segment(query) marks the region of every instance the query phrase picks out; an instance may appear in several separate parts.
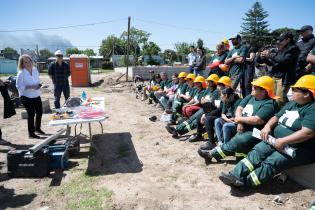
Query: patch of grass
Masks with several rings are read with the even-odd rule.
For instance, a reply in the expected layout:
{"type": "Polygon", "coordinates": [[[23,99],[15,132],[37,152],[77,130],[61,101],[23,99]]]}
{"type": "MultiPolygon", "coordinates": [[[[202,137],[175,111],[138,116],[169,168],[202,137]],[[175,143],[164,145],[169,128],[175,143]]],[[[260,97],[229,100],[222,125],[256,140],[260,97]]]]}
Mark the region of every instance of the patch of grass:
{"type": "Polygon", "coordinates": [[[114,193],[106,188],[97,188],[97,182],[100,181],[100,177],[89,176],[89,175],[84,173],[80,173],[80,174],[72,178],[71,182],[67,183],[56,190],[57,193],[65,197],[66,205],[66,209],[109,209],[111,205],[110,199],[113,194],[114,193]],[[103,206],[104,201],[106,202],[106,206],[103,206]]]}

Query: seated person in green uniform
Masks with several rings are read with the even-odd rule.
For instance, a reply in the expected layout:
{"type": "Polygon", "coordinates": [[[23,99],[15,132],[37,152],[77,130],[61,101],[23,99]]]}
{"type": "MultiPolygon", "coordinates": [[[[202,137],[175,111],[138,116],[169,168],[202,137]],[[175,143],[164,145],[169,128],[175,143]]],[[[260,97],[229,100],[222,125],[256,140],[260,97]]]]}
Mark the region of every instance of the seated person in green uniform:
{"type": "Polygon", "coordinates": [[[221,115],[221,117],[216,119],[215,122],[215,130],[218,142],[218,145],[223,145],[221,144],[226,143],[235,135],[237,126],[234,121],[235,115],[236,110],[241,101],[241,100],[238,95],[239,94],[236,94],[232,88],[227,88],[222,91],[221,92],[221,100],[223,104],[221,115]]]}
{"type": "MultiPolygon", "coordinates": [[[[179,81],[179,86],[176,92],[174,100],[172,106],[172,114],[171,121],[168,123],[171,125],[175,125],[177,120],[177,116],[181,116],[181,111],[183,104],[188,102],[191,98],[190,94],[189,93],[193,86],[193,81],[191,78],[187,78],[186,80],[187,74],[186,72],[182,72],[178,75],[179,81]]],[[[193,76],[193,78],[195,78],[194,74],[191,74],[190,77],[193,76]]]]}
{"type": "MultiPolygon", "coordinates": [[[[184,121],[175,127],[176,128],[169,126],[171,125],[166,126],[167,131],[172,134],[174,138],[178,137],[178,135],[182,135],[187,133],[191,131],[197,127],[197,119],[201,119],[200,118],[205,112],[206,111],[202,108],[201,108],[188,119],[184,121]]],[[[201,104],[211,100],[213,101],[217,100],[219,101],[219,92],[217,88],[217,84],[216,84],[219,79],[218,75],[212,74],[206,80],[208,84],[208,88],[205,90],[204,95],[200,98],[201,104]]],[[[216,102],[219,104],[221,102],[216,102]]]]}
{"type": "Polygon", "coordinates": [[[227,51],[226,53],[224,44],[218,44],[216,47],[217,51],[211,58],[208,65],[210,69],[209,76],[212,74],[217,74],[219,77],[226,76],[226,73],[219,68],[219,65],[224,63],[224,61],[227,56],[227,51]]]}
{"type": "Polygon", "coordinates": [[[240,103],[236,111],[234,120],[237,124],[237,134],[228,142],[209,151],[204,150],[200,149],[198,151],[199,155],[205,159],[206,163],[210,163],[213,156],[217,161],[219,161],[227,156],[231,156],[235,155],[237,158],[241,158],[245,156],[260,140],[256,138],[252,137],[252,131],[254,127],[261,129],[265,124],[278,110],[278,106],[275,100],[277,97],[273,94],[274,82],[272,78],[268,76],[263,76],[252,82],[253,88],[252,94],[244,98],[240,103]]]}
{"type": "Polygon", "coordinates": [[[160,106],[159,101],[159,100],[161,97],[161,96],[165,95],[165,90],[169,88],[171,85],[172,81],[170,80],[168,80],[167,74],[165,72],[161,72],[160,74],[162,81],[160,83],[160,88],[156,91],[153,92],[149,94],[149,99],[153,101],[158,106],[160,106]]]}
{"type": "Polygon", "coordinates": [[[265,182],[281,172],[290,168],[315,162],[315,99],[315,75],[304,75],[292,86],[293,92],[292,101],[288,102],[277,114],[270,119],[261,131],[261,138],[265,140],[259,142],[249,153],[247,157],[240,161],[230,173],[221,173],[219,177],[223,183],[232,186],[249,188],[247,187],[257,186],[265,182]],[[284,153],[284,148],[288,146],[294,151],[290,156],[284,153]],[[271,143],[267,143],[268,135],[274,136],[276,140],[271,143]]]}
{"type": "Polygon", "coordinates": [[[172,75],[172,82],[169,88],[165,90],[165,95],[162,96],[159,100],[160,103],[164,109],[165,110],[169,110],[172,105],[175,95],[179,86],[179,80],[177,72],[172,75]]]}
{"type": "MultiPolygon", "coordinates": [[[[143,90],[143,96],[141,100],[142,101],[146,100],[148,98],[148,94],[152,94],[160,88],[161,78],[159,74],[154,74],[150,80],[149,85],[144,87],[143,90]]],[[[152,103],[151,99],[149,99],[149,104],[152,103]]]]}
{"type": "MultiPolygon", "coordinates": [[[[214,123],[217,118],[220,117],[222,111],[223,105],[223,103],[219,100],[218,99],[216,105],[217,109],[213,110],[212,112],[206,113],[199,119],[197,119],[198,124],[197,125],[197,131],[198,129],[202,129],[204,128],[206,132],[207,142],[201,145],[200,148],[202,150],[209,150],[214,148],[216,144],[215,145],[214,130],[214,123]]],[[[218,80],[217,84],[217,88],[220,93],[226,88],[230,88],[232,84],[232,83],[231,79],[227,76],[223,76],[218,80]]]]}

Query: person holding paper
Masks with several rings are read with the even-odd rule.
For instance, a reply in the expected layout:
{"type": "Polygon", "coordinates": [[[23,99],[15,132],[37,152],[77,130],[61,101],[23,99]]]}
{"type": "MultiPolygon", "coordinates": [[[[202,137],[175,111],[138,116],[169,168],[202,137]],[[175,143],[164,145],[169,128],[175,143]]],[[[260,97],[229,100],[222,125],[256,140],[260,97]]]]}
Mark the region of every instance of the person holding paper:
{"type": "Polygon", "coordinates": [[[246,156],[249,151],[258,143],[262,140],[252,137],[252,131],[254,127],[261,129],[268,121],[271,118],[278,112],[278,106],[275,100],[278,97],[273,94],[274,82],[272,78],[268,76],[263,76],[252,82],[253,88],[252,94],[244,98],[240,103],[236,110],[235,115],[234,121],[237,125],[237,134],[228,142],[209,151],[202,148],[198,149],[198,154],[205,159],[206,164],[210,163],[213,157],[218,161],[228,156],[233,156],[235,155],[238,160],[246,156]]]}
{"type": "Polygon", "coordinates": [[[256,145],[249,153],[248,156],[238,163],[233,170],[227,174],[222,172],[219,177],[222,182],[228,185],[238,187],[251,187],[260,185],[270,179],[275,175],[290,168],[315,162],[315,120],[315,75],[305,75],[298,80],[295,85],[291,86],[293,93],[293,100],[288,103],[274,116],[270,119],[261,131],[261,138],[265,140],[256,145]],[[288,145],[295,150],[292,157],[284,153],[283,150],[288,145]],[[277,140],[273,144],[267,143],[268,135],[274,136],[277,140]]]}

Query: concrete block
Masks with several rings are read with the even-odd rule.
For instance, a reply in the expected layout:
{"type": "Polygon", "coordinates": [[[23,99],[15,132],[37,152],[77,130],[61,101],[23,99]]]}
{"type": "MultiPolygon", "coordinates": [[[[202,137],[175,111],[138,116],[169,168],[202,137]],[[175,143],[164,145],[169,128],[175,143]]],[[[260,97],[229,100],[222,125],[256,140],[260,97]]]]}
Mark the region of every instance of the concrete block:
{"type": "Polygon", "coordinates": [[[27,111],[21,111],[21,119],[28,119],[28,115],[27,111]]]}
{"type": "Polygon", "coordinates": [[[43,113],[50,113],[51,111],[49,99],[42,99],[42,103],[43,113]]]}
{"type": "Polygon", "coordinates": [[[299,184],[307,188],[309,188],[315,190],[315,163],[307,165],[306,165],[293,168],[285,171],[285,175],[286,174],[293,180],[299,184]]]}

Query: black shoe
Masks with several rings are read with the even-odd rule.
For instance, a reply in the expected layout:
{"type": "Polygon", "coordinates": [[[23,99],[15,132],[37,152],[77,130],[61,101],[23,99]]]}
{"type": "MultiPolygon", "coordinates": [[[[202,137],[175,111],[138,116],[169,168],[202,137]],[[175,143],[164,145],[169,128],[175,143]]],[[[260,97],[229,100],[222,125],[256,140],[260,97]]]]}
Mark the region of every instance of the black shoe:
{"type": "Polygon", "coordinates": [[[167,124],[169,126],[176,125],[176,122],[174,120],[170,120],[167,124]]]}
{"type": "Polygon", "coordinates": [[[209,141],[207,141],[207,142],[201,145],[200,148],[202,150],[211,150],[217,146],[213,143],[209,141]]]}
{"type": "Polygon", "coordinates": [[[29,134],[29,138],[40,139],[40,136],[37,135],[33,133],[34,134],[29,134]]]}
{"type": "Polygon", "coordinates": [[[189,118],[183,117],[182,117],[178,120],[178,124],[180,124],[187,120],[189,118]]]}
{"type": "Polygon", "coordinates": [[[39,134],[45,135],[46,133],[40,129],[39,129],[34,132],[37,132],[39,134]]]}
{"type": "Polygon", "coordinates": [[[175,128],[168,125],[164,127],[166,128],[166,129],[171,135],[172,133],[172,137],[174,138],[178,137],[178,134],[175,128]]]}
{"type": "Polygon", "coordinates": [[[230,173],[227,174],[223,172],[221,172],[219,176],[219,179],[225,184],[231,186],[238,187],[242,187],[244,186],[244,182],[241,181],[234,176],[230,173]]]}
{"type": "Polygon", "coordinates": [[[197,134],[194,134],[190,136],[188,140],[189,142],[193,142],[202,141],[203,140],[202,136],[201,136],[197,134]]]}
{"type": "Polygon", "coordinates": [[[201,157],[205,159],[205,162],[207,165],[211,163],[212,157],[211,153],[208,151],[203,150],[199,149],[198,148],[198,153],[201,157]]]}
{"type": "Polygon", "coordinates": [[[149,118],[150,121],[155,122],[157,119],[158,118],[154,115],[150,117],[149,118]]]}

